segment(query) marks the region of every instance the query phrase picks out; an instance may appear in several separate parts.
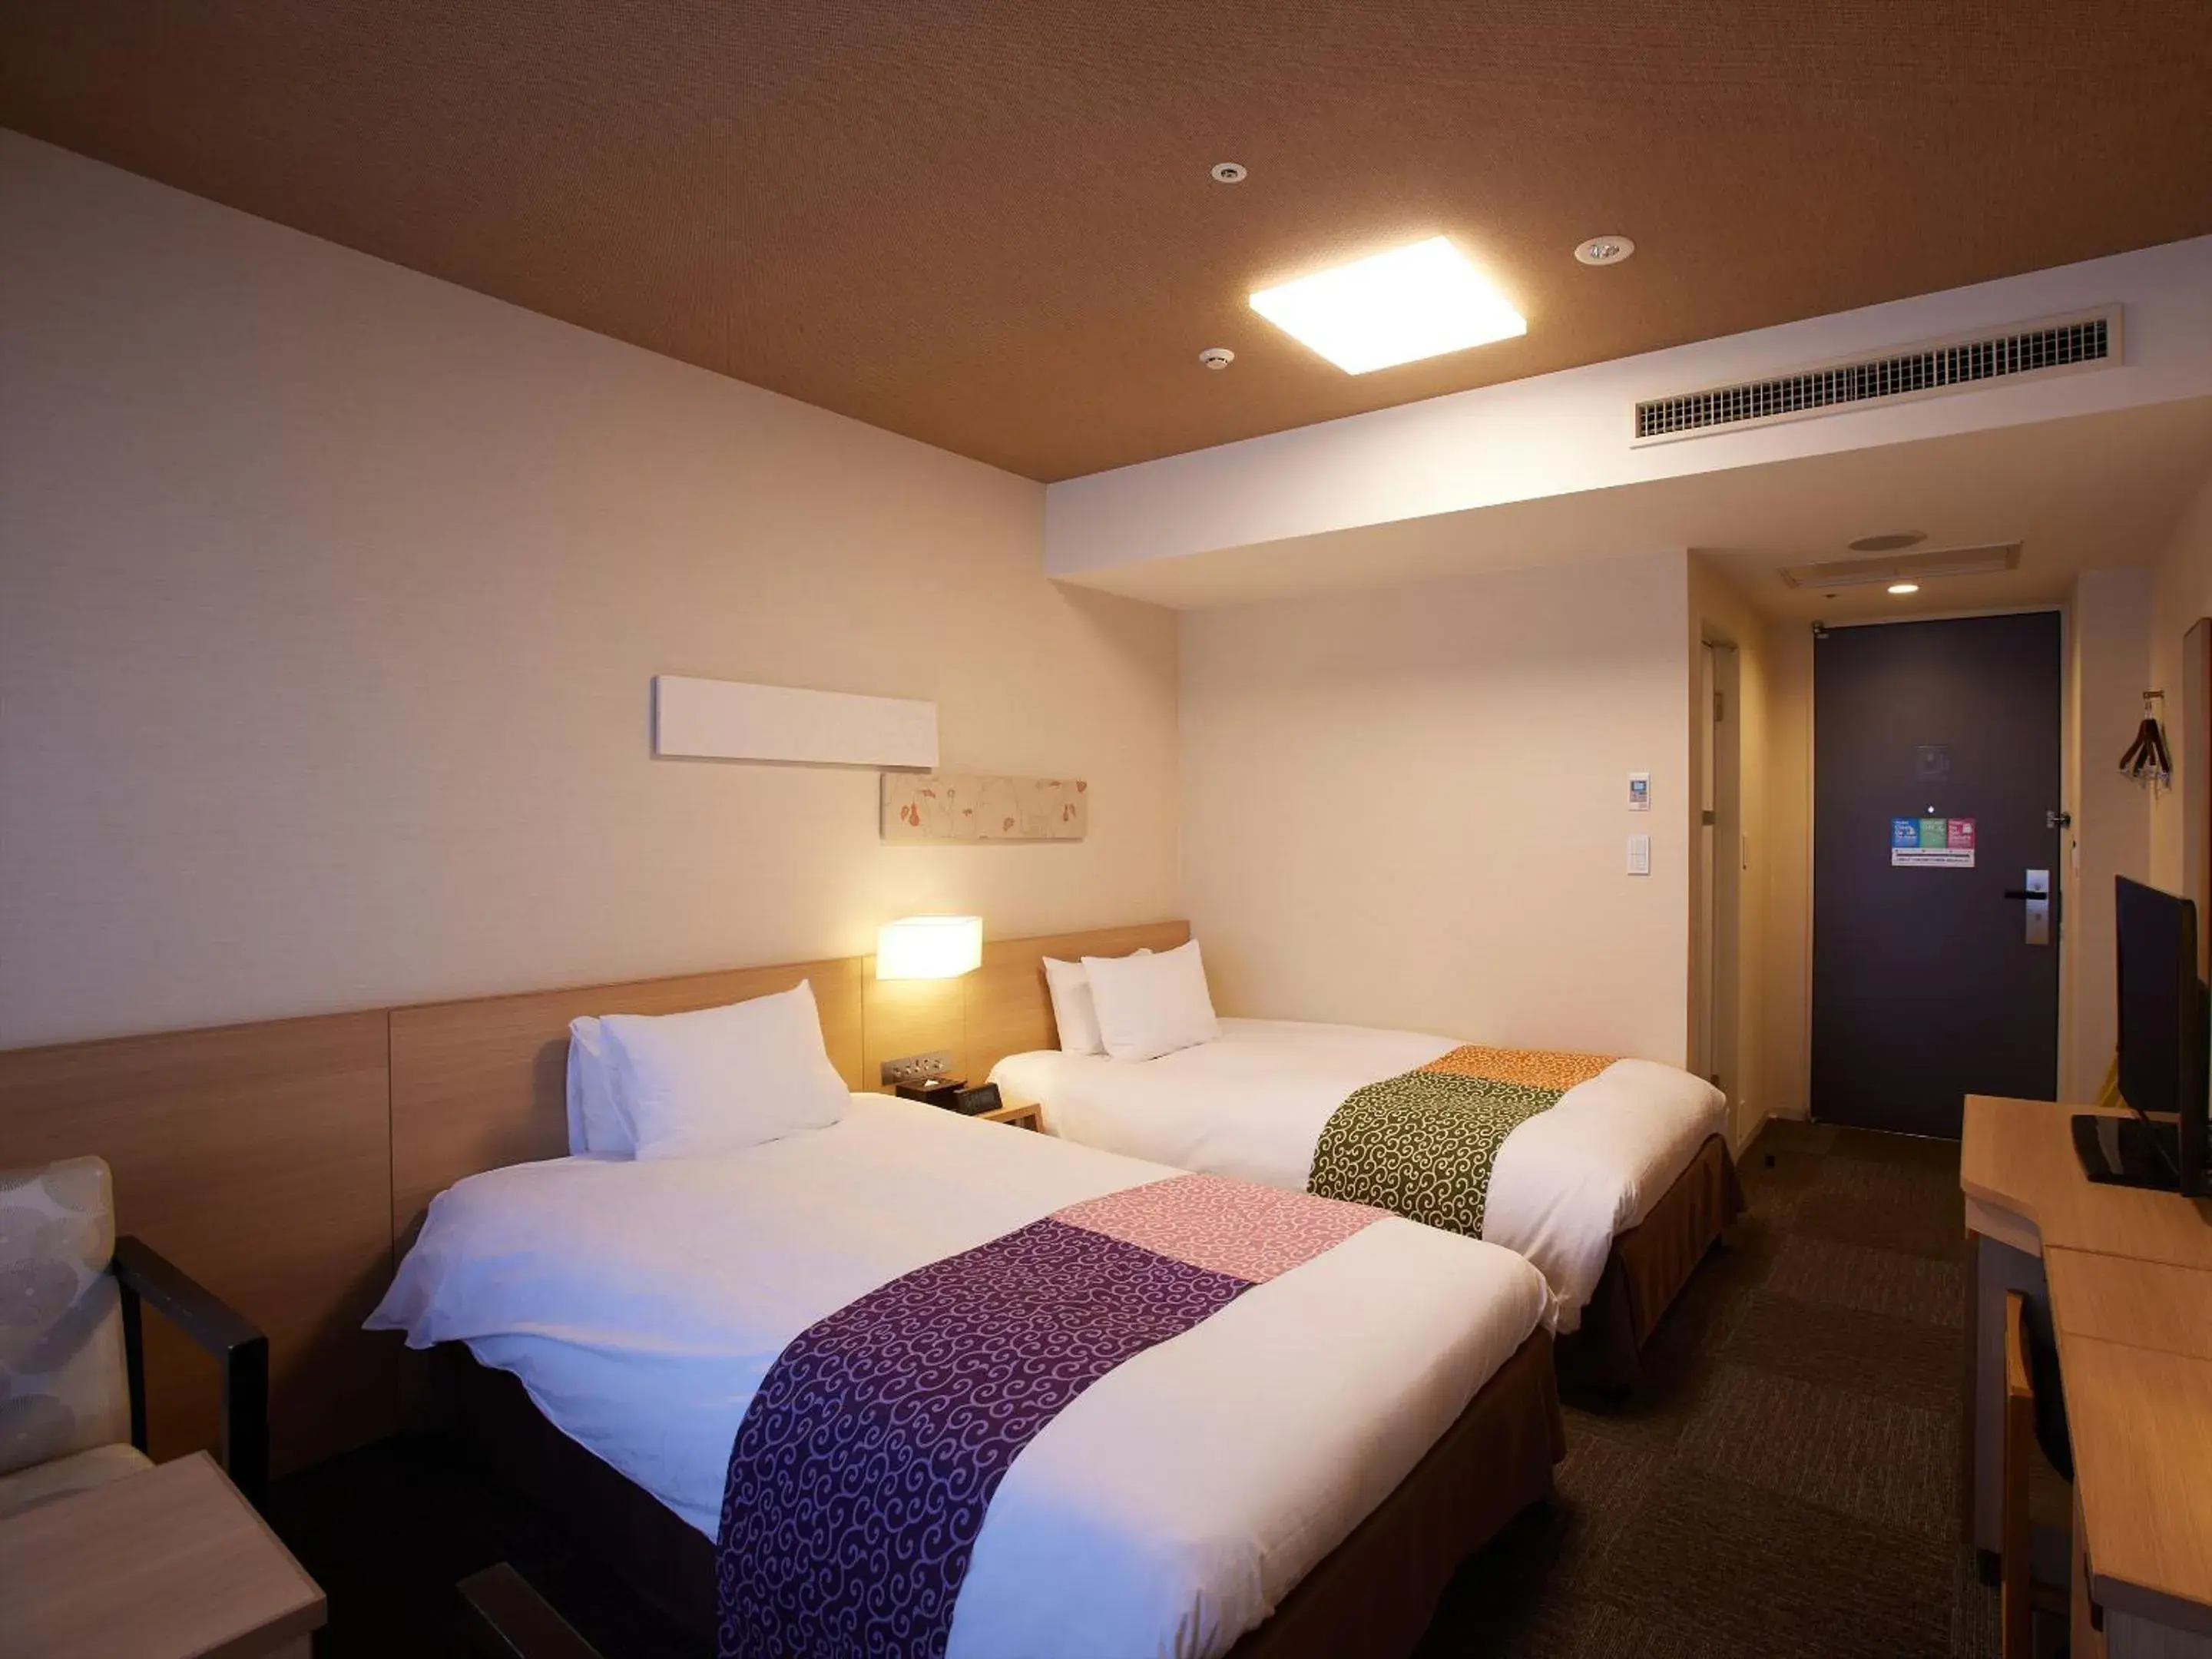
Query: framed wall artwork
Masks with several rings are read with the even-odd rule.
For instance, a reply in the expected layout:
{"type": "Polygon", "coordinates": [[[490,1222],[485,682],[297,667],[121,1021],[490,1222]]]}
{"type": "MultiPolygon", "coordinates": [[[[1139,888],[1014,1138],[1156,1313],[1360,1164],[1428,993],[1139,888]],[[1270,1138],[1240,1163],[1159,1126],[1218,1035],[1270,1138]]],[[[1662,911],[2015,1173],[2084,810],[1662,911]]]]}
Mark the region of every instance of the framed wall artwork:
{"type": "Polygon", "coordinates": [[[882,776],[882,837],[887,842],[943,842],[1080,841],[1087,832],[1087,782],[1074,779],[1012,777],[934,772],[885,772],[882,776]]]}

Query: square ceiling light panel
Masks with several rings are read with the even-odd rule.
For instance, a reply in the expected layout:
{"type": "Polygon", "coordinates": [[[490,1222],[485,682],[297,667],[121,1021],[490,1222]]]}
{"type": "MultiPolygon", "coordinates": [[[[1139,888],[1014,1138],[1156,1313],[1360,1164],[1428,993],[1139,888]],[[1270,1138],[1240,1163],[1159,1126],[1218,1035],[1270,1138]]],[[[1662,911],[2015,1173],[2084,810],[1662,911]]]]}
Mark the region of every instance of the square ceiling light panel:
{"type": "Polygon", "coordinates": [[[1438,237],[1319,272],[1253,294],[1249,301],[1258,313],[1346,373],[1358,374],[1526,334],[1527,321],[1446,237],[1438,237]]]}

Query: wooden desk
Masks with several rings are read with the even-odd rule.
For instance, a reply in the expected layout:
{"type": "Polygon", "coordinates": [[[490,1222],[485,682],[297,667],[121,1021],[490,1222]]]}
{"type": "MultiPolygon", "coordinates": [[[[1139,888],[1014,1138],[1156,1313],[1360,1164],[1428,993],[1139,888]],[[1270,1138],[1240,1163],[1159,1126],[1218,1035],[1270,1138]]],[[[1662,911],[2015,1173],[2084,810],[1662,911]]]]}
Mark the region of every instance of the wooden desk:
{"type": "Polygon", "coordinates": [[[1977,1245],[1974,1541],[1988,1548],[1993,1446],[1988,1414],[1992,1315],[2000,1338],[2004,1292],[2023,1291],[2056,1338],[2064,1385],[2087,1593],[2104,1612],[2112,1653],[2212,1654],[2212,1202],[2087,1182],[2073,1152],[2069,1119],[2082,1108],[2059,1103],[1969,1097],[1961,1148],[1961,1182],[1977,1245]]]}
{"type": "Polygon", "coordinates": [[[2212,1270],[2212,1201],[2087,1182],[2072,1146],[2070,1119],[2092,1109],[2063,1103],[1969,1097],[1961,1146],[1961,1181],[1972,1230],[2039,1255],[2045,1247],[2057,1247],[2212,1270]]]}
{"type": "MultiPolygon", "coordinates": [[[[2080,1507],[2086,1530],[2091,1596],[2100,1606],[2212,1636],[2212,1360],[2066,1334],[2062,1325],[2059,1343],[2080,1507]]],[[[2212,1299],[2199,1304],[2198,1318],[2212,1320],[2212,1299]]],[[[2212,1280],[2201,1293],[2212,1298],[2212,1280]]]]}
{"type": "Polygon", "coordinates": [[[2123,1344],[2212,1362],[2212,1277],[2211,1271],[2053,1247],[2043,1255],[2060,1340],[2070,1337],[2123,1344]]]}
{"type": "Polygon", "coordinates": [[[127,1655],[135,1659],[248,1659],[254,1655],[307,1659],[313,1632],[327,1620],[325,1596],[209,1456],[201,1453],[0,1520],[0,1641],[11,1659],[80,1659],[127,1655]]]}

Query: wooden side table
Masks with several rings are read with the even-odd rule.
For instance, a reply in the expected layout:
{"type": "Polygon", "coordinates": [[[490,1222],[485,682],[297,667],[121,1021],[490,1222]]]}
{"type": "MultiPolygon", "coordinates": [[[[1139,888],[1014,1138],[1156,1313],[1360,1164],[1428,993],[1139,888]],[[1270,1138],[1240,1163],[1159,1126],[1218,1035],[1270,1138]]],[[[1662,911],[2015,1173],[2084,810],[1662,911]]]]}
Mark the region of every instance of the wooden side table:
{"type": "Polygon", "coordinates": [[[975,1115],[979,1121],[1002,1123],[1041,1133],[1042,1128],[1040,1106],[1033,1102],[1030,1103],[1004,1105],[989,1111],[975,1115]]]}
{"type": "Polygon", "coordinates": [[[200,1453],[0,1519],[0,1643],[12,1659],[79,1659],[128,1654],[133,1659],[309,1658],[313,1632],[327,1622],[326,1598],[210,1457],[200,1453]]]}

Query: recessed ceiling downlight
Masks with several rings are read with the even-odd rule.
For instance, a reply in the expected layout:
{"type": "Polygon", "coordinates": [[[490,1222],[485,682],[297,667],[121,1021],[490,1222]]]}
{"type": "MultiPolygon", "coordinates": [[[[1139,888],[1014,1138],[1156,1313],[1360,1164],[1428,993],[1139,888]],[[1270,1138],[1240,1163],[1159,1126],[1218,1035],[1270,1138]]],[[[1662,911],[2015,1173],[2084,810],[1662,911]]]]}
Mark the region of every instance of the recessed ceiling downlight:
{"type": "Polygon", "coordinates": [[[1249,169],[1242,163],[1231,161],[1225,161],[1214,164],[1210,170],[1210,176],[1218,184],[1232,185],[1243,182],[1249,177],[1249,169]]]}
{"type": "Polygon", "coordinates": [[[1249,296],[1251,308],[1347,374],[1359,374],[1526,334],[1527,321],[1446,237],[1439,236],[1263,289],[1249,296]]]}
{"type": "Polygon", "coordinates": [[[1919,592],[1919,583],[1910,581],[1899,581],[1888,585],[1886,590],[1888,594],[1894,596],[1907,596],[1919,592]]]}
{"type": "Polygon", "coordinates": [[[1587,265],[1603,266],[1620,264],[1634,254],[1636,245],[1631,238],[1616,234],[1593,237],[1578,245],[1574,251],[1575,259],[1587,265]]]}
{"type": "Polygon", "coordinates": [[[1848,544],[1850,550],[1870,553],[1893,551],[1917,545],[1926,539],[1926,532],[1915,531],[1880,533],[1861,538],[1848,544]]]}

